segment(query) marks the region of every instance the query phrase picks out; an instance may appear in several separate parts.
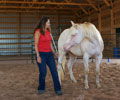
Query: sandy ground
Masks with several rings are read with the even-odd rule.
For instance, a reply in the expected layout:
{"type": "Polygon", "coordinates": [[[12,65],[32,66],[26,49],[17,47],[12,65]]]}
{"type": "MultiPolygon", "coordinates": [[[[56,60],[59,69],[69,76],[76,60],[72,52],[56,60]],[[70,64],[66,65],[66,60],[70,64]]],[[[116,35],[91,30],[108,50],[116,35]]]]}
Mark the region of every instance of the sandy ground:
{"type": "Polygon", "coordinates": [[[100,79],[101,85],[102,87],[98,89],[97,87],[96,89],[95,78],[95,67],[94,63],[90,63],[89,69],[90,67],[89,80],[89,87],[91,87],[87,90],[84,89],[84,68],[83,64],[79,63],[75,63],[73,67],[73,70],[75,77],[76,78],[78,82],[77,83],[73,83],[70,79],[69,74],[67,68],[66,71],[65,78],[63,82],[62,80],[62,87],[63,95],[61,96],[57,96],[54,92],[53,84],[51,76],[48,68],[48,71],[46,79],[46,91],[44,94],[40,95],[39,95],[37,90],[38,82],[38,69],[36,64],[17,65],[0,65],[0,100],[120,100],[120,64],[110,64],[102,63],[101,66],[101,71],[100,79]]]}

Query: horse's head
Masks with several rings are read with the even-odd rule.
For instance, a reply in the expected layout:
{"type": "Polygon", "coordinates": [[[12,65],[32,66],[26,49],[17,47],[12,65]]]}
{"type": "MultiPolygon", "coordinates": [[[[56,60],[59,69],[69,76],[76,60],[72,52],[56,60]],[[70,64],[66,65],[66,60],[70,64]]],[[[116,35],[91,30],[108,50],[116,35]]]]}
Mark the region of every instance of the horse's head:
{"type": "Polygon", "coordinates": [[[70,50],[71,47],[75,46],[81,42],[82,38],[83,37],[81,33],[80,26],[79,24],[73,24],[75,23],[71,21],[72,25],[72,26],[69,30],[69,37],[68,35],[67,39],[64,44],[64,50],[66,51],[70,50]]]}

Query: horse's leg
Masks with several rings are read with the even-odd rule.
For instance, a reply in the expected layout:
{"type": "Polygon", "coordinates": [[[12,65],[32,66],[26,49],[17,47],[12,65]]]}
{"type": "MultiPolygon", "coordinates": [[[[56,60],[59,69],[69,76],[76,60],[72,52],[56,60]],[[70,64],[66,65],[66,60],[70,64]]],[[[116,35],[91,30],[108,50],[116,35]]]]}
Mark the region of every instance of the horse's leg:
{"type": "Polygon", "coordinates": [[[72,70],[72,67],[76,59],[76,56],[74,56],[70,54],[70,57],[67,65],[68,67],[71,79],[73,82],[77,82],[75,78],[74,77],[72,70]]]}
{"type": "Polygon", "coordinates": [[[88,83],[88,75],[89,71],[88,62],[89,58],[88,54],[84,54],[83,59],[85,70],[85,89],[88,89],[89,88],[88,83]]]}
{"type": "Polygon", "coordinates": [[[100,69],[100,65],[102,58],[102,54],[100,54],[100,55],[95,57],[96,63],[96,82],[97,88],[101,87],[99,80],[100,69]]]}
{"type": "Polygon", "coordinates": [[[61,82],[61,76],[60,73],[61,75],[62,64],[64,57],[66,53],[67,52],[61,52],[59,57],[58,60],[58,73],[60,84],[61,82]]]}

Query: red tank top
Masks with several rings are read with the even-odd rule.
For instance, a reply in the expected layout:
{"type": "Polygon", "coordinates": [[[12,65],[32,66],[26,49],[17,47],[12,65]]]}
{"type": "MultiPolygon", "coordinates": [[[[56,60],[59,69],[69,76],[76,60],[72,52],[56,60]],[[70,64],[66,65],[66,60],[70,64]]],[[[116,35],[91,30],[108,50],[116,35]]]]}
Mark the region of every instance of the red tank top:
{"type": "MultiPolygon", "coordinates": [[[[52,51],[51,48],[50,44],[51,42],[51,36],[49,31],[47,30],[46,29],[45,35],[40,34],[39,43],[38,44],[38,48],[40,52],[51,52],[52,51]]],[[[35,30],[38,31],[40,31],[40,29],[35,30]]]]}

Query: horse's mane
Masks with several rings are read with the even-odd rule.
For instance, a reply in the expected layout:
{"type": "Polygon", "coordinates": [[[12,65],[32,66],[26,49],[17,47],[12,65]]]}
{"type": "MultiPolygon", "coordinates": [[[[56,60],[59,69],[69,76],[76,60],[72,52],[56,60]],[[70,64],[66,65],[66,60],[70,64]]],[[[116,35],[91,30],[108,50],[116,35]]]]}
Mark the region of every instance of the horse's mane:
{"type": "Polygon", "coordinates": [[[85,23],[80,24],[82,23],[78,24],[77,24],[73,27],[78,27],[78,28],[85,37],[89,38],[93,38],[97,40],[101,40],[102,39],[100,33],[96,27],[95,26],[95,25],[89,22],[83,22],[85,23]]]}
{"type": "Polygon", "coordinates": [[[73,25],[75,26],[73,27],[77,29],[81,32],[79,33],[83,35],[83,37],[89,38],[87,39],[93,40],[93,39],[97,41],[98,41],[98,42],[101,46],[103,43],[103,41],[99,31],[98,30],[95,26],[95,25],[89,22],[86,22],[82,23],[73,25]]]}

